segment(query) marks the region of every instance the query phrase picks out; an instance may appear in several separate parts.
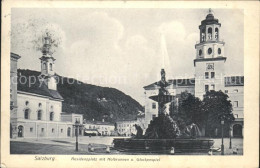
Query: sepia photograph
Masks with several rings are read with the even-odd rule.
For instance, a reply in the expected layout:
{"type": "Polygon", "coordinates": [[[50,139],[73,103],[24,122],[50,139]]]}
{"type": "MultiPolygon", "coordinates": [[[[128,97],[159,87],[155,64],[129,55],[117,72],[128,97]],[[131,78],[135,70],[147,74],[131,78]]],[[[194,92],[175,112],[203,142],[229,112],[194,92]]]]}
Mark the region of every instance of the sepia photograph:
{"type": "Polygon", "coordinates": [[[188,155],[192,154],[217,155],[243,155],[244,100],[243,49],[243,10],[205,9],[31,9],[17,9],[13,8],[11,18],[11,81],[10,150],[10,154],[163,154],[188,155]]]}
{"type": "MultiPolygon", "coordinates": [[[[6,53],[9,67],[5,72],[10,77],[10,89],[1,87],[7,93],[10,112],[5,111],[5,120],[1,119],[2,126],[6,125],[6,146],[10,157],[32,157],[32,161],[54,162],[61,156],[69,157],[68,161],[99,163],[122,161],[126,163],[133,161],[152,164],[163,162],[164,157],[198,156],[208,158],[219,157],[227,159],[247,156],[250,148],[246,148],[244,139],[254,139],[248,126],[256,121],[244,120],[251,113],[259,115],[255,107],[247,108],[252,100],[244,97],[250,92],[246,81],[256,82],[248,75],[249,65],[245,60],[257,57],[246,54],[249,46],[246,30],[248,13],[242,8],[230,8],[211,6],[191,8],[187,7],[133,7],[126,2],[120,7],[97,6],[61,7],[54,6],[10,7],[10,14],[2,16],[10,20],[10,29],[8,33],[10,45],[6,53]]],[[[3,167],[8,165],[1,162],[3,167]]]]}

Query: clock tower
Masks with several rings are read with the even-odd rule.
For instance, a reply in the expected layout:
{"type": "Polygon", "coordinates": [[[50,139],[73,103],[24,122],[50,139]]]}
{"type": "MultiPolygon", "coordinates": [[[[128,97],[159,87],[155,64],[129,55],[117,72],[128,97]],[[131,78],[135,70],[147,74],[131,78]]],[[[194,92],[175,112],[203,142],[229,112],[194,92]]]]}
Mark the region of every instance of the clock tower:
{"type": "Polygon", "coordinates": [[[224,89],[224,78],[225,72],[224,65],[226,58],[224,55],[224,46],[225,44],[223,40],[220,40],[220,36],[221,32],[220,31],[221,25],[218,20],[214,16],[210,8],[209,12],[205,19],[201,21],[201,25],[199,26],[200,34],[200,40],[196,43],[195,47],[196,51],[196,58],[194,59],[195,75],[195,96],[203,100],[203,95],[208,91],[212,90],[216,90],[216,91],[224,89]]]}
{"type": "Polygon", "coordinates": [[[55,59],[52,55],[52,52],[50,51],[51,47],[51,44],[52,40],[49,34],[47,32],[46,35],[43,39],[42,57],[40,58],[41,62],[41,77],[47,85],[48,87],[48,89],[55,90],[56,90],[57,85],[56,81],[54,68],[55,64],[55,59]]]}

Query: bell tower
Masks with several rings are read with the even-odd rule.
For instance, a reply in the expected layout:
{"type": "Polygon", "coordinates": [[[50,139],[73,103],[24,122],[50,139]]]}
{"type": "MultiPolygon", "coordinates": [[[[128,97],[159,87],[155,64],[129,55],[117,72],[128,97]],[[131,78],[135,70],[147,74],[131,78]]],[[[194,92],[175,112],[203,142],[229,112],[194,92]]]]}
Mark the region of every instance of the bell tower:
{"type": "Polygon", "coordinates": [[[55,64],[55,59],[50,51],[51,47],[51,40],[52,40],[49,34],[47,33],[46,32],[46,36],[43,37],[43,41],[42,56],[40,59],[41,61],[41,76],[45,81],[46,85],[47,83],[48,88],[52,90],[56,90],[56,85],[57,85],[55,77],[55,70],[54,72],[55,64]]]}
{"type": "Polygon", "coordinates": [[[215,18],[211,9],[210,8],[208,14],[205,19],[201,21],[201,25],[199,25],[200,37],[199,42],[195,43],[196,54],[196,58],[194,59],[195,75],[195,96],[202,99],[204,94],[208,91],[212,90],[216,90],[216,91],[224,89],[224,78],[225,72],[224,65],[226,58],[224,55],[224,45],[225,45],[224,41],[220,39],[220,33],[221,24],[218,19],[215,18]]]}

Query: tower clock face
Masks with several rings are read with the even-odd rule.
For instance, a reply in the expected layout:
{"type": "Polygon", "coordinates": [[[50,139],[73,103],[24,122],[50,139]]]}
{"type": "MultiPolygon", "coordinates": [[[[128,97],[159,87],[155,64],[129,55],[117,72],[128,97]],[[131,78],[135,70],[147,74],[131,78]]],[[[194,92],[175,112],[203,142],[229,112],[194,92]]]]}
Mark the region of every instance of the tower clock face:
{"type": "Polygon", "coordinates": [[[206,66],[206,70],[214,70],[214,63],[207,63],[206,66]]]}

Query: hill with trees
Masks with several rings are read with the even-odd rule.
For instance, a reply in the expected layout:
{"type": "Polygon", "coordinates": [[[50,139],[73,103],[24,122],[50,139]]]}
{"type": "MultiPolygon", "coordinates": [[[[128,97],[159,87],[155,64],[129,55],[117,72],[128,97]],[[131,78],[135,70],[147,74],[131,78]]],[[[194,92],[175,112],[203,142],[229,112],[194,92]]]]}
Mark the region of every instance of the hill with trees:
{"type": "MultiPolygon", "coordinates": [[[[85,120],[91,120],[93,119],[101,121],[103,119],[108,122],[114,122],[118,120],[127,119],[135,119],[139,111],[144,111],[144,108],[135,100],[133,98],[114,88],[104,87],[84,83],[75,79],[64,77],[56,74],[58,83],[56,88],[64,100],[62,103],[62,112],[72,113],[83,114],[85,120]]],[[[41,72],[29,70],[24,70],[18,69],[18,76],[24,75],[27,79],[31,76],[39,77],[40,73],[41,72]]]]}

